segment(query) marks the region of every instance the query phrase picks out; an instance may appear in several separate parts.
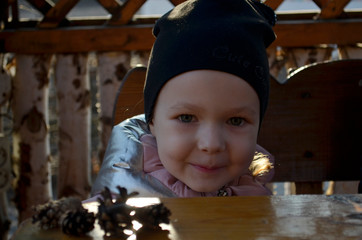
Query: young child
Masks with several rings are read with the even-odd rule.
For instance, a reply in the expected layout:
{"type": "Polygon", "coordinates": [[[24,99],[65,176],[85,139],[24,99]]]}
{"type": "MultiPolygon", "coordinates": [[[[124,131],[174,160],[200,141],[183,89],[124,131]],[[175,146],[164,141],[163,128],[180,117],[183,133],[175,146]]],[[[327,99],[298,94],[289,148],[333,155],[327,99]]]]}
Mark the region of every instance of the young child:
{"type": "Polygon", "coordinates": [[[142,196],[176,197],[251,195],[268,195],[272,193],[264,186],[273,176],[273,158],[266,150],[257,145],[257,137],[267,105],[269,88],[269,67],[265,48],[276,39],[272,27],[275,23],[275,14],[270,8],[258,2],[250,0],[190,0],[177,6],[158,20],[153,30],[156,37],[149,62],[144,90],[145,114],[133,117],[114,127],[101,169],[92,190],[93,195],[98,194],[107,186],[115,193],[117,184],[127,188],[129,192],[136,191],[142,196]]]}

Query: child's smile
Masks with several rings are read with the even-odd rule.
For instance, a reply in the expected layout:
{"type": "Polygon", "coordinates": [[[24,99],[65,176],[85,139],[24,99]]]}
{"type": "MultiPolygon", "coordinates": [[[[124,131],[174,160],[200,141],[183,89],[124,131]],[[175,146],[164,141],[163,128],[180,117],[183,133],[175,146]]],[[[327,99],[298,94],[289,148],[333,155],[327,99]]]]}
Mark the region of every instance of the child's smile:
{"type": "Polygon", "coordinates": [[[190,163],[190,165],[195,167],[198,170],[202,172],[209,173],[215,173],[220,170],[224,167],[226,166],[206,166],[198,164],[194,164],[190,163]]]}
{"type": "Polygon", "coordinates": [[[209,70],[196,70],[179,75],[168,81],[162,89],[157,100],[152,121],[150,127],[153,134],[156,138],[160,160],[166,169],[173,175],[192,189],[199,192],[208,192],[215,191],[231,181],[246,173],[254,155],[259,123],[260,106],[257,94],[249,84],[239,77],[224,72],[209,70]]]}

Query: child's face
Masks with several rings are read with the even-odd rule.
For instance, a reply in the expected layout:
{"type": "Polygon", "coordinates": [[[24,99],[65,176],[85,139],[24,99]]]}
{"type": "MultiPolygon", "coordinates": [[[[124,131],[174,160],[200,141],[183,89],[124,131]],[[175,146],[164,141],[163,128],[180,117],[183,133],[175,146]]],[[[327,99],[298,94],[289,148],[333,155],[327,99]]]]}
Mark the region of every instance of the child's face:
{"type": "Polygon", "coordinates": [[[200,192],[208,192],[215,191],[234,179],[247,172],[249,166],[253,158],[258,134],[260,108],[258,96],[252,87],[244,80],[236,76],[223,72],[208,70],[198,70],[184,73],[168,81],[162,89],[158,97],[154,111],[153,119],[150,125],[151,132],[156,138],[160,160],[166,169],[175,177],[194,190],[200,192]]]}

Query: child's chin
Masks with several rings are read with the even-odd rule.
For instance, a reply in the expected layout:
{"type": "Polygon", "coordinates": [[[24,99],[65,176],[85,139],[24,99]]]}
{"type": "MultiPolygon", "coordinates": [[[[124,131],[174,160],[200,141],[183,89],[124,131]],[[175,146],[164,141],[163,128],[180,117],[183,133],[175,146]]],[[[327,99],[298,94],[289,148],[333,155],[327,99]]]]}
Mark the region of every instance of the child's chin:
{"type": "Polygon", "coordinates": [[[189,187],[193,190],[197,192],[201,192],[205,193],[214,192],[218,191],[221,187],[222,189],[222,187],[223,186],[219,187],[214,188],[216,187],[206,186],[192,186],[194,187],[189,187]]]}

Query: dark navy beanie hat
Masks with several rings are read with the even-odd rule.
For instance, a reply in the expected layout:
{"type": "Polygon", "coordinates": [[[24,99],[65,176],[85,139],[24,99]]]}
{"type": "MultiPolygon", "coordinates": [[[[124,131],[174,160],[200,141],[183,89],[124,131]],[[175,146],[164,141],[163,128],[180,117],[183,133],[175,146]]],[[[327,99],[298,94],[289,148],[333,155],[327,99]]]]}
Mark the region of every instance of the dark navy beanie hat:
{"type": "Polygon", "coordinates": [[[145,116],[147,124],[152,120],[155,104],[161,88],[172,78],[188,71],[205,69],[221,71],[235,75],[243,79],[251,85],[258,95],[260,102],[260,120],[262,120],[268,103],[269,91],[269,67],[266,49],[276,38],[272,28],[276,20],[274,10],[259,2],[251,0],[189,0],[177,6],[163,16],[156,22],[153,33],[156,38],[149,61],[144,91],[145,116]]]}

